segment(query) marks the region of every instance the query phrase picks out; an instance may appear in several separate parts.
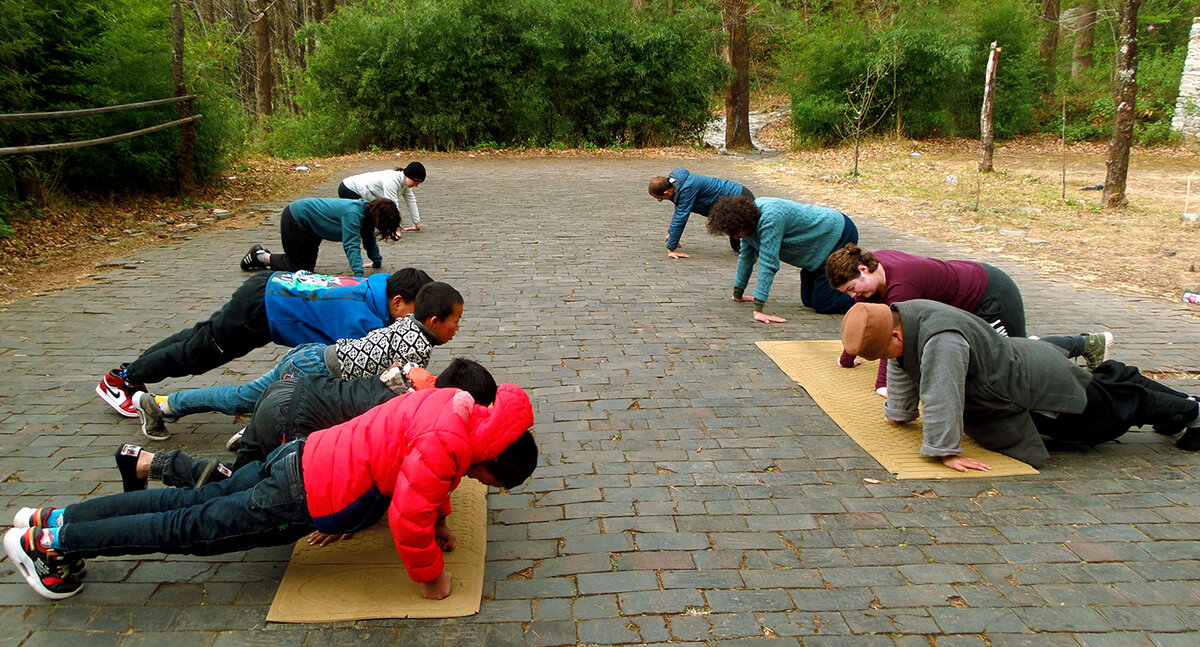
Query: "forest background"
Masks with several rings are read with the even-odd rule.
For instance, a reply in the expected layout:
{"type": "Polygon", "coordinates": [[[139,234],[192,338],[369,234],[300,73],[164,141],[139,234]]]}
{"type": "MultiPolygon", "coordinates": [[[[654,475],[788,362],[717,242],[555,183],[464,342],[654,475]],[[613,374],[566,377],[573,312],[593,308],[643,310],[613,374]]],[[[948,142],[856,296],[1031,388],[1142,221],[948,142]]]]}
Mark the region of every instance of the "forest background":
{"type": "MultiPolygon", "coordinates": [[[[278,160],[400,149],[422,151],[541,148],[598,150],[698,144],[701,132],[718,114],[731,76],[721,12],[726,0],[184,0],[186,88],[198,96],[195,171],[202,190],[182,203],[203,205],[231,174],[251,177],[256,169],[286,168],[278,160]]],[[[979,137],[984,67],[992,41],[1004,49],[996,87],[995,135],[999,141],[1039,133],[1064,134],[1067,141],[1101,142],[1112,134],[1118,27],[1114,0],[742,0],[749,10],[751,97],[755,105],[790,103],[791,117],[782,145],[807,151],[863,136],[916,142],[979,137]]],[[[0,0],[0,113],[67,110],[171,97],[171,3],[166,0],[0,0]]],[[[75,151],[0,157],[0,238],[13,235],[15,219],[50,219],[103,203],[165,200],[175,192],[179,128],[75,151]],[[45,207],[21,195],[18,176],[33,170],[48,188],[45,207]]],[[[1141,0],[1137,32],[1139,55],[1136,142],[1143,145],[1176,142],[1170,127],[1192,21],[1200,8],[1197,0],[1141,0]]],[[[2,144],[72,141],[124,132],[174,119],[174,105],[67,120],[0,123],[2,144]]]]}

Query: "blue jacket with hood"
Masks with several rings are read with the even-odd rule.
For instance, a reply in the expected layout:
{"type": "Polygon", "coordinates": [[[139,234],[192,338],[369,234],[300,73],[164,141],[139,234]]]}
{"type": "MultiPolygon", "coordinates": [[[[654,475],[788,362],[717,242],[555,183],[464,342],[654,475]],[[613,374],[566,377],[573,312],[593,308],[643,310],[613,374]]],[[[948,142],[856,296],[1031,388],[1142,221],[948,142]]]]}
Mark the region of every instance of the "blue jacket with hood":
{"type": "Polygon", "coordinates": [[[720,197],[728,195],[741,195],[743,186],[733,181],[696,174],[691,174],[687,169],[680,167],[672,171],[668,176],[673,191],[670,199],[675,205],[674,214],[670,225],[666,247],[673,252],[677,247],[690,213],[694,212],[707,217],[713,205],[720,197]]]}
{"type": "Polygon", "coordinates": [[[342,338],[357,339],[374,329],[387,326],[391,320],[387,288],[387,281],[391,274],[377,273],[365,279],[321,275],[303,271],[273,273],[266,285],[264,298],[272,339],[276,343],[287,346],[316,342],[331,344],[342,338]]]}

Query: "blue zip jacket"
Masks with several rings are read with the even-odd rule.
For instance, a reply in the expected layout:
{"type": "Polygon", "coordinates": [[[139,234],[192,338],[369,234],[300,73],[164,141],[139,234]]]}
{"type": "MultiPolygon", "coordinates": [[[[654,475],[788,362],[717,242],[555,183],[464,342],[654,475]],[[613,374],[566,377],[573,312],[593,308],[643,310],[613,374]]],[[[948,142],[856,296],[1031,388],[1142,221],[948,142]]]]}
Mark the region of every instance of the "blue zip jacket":
{"type": "Polygon", "coordinates": [[[264,299],[272,340],[280,345],[291,346],[316,342],[332,345],[342,338],[355,339],[363,337],[371,330],[389,325],[391,319],[386,285],[390,274],[376,273],[365,280],[315,274],[304,271],[273,273],[266,285],[264,299]]]}
{"type": "Polygon", "coordinates": [[[758,277],[753,295],[755,299],[766,302],[776,273],[781,261],[811,272],[817,271],[833,251],[841,237],[845,224],[845,215],[833,209],[775,198],[759,198],[754,201],[760,213],[757,230],[742,240],[734,288],[745,289],[757,258],[758,266],[758,277]]]}
{"type": "Polygon", "coordinates": [[[733,181],[696,174],[691,174],[686,168],[675,168],[668,176],[673,189],[670,200],[676,205],[669,230],[667,245],[668,250],[674,251],[677,247],[690,214],[694,212],[707,217],[713,205],[720,197],[728,195],[741,195],[743,186],[733,181]]]}
{"type": "Polygon", "coordinates": [[[351,270],[358,279],[364,276],[363,264],[360,247],[365,249],[370,259],[381,265],[382,259],[375,237],[374,227],[362,232],[364,209],[368,201],[330,198],[306,198],[290,203],[289,208],[292,216],[298,224],[325,240],[341,242],[351,270]]]}

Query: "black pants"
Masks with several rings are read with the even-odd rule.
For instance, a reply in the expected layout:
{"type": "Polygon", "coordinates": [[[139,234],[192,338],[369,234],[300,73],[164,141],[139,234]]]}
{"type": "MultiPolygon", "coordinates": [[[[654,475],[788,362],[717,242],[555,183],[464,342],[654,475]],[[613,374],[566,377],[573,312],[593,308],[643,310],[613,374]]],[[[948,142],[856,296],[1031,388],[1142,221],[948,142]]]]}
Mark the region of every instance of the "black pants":
{"type": "Polygon", "coordinates": [[[987,277],[987,286],[981,301],[973,313],[990,325],[1003,335],[1010,337],[1026,337],[1026,323],[1022,296],[1014,281],[1004,271],[985,263],[980,263],[985,269],[987,277]]]}
{"type": "Polygon", "coordinates": [[[302,270],[314,272],[320,245],[323,239],[318,235],[299,224],[292,215],[289,207],[285,207],[281,215],[281,237],[283,249],[283,253],[275,253],[270,255],[270,265],[272,269],[283,271],[294,271],[302,270]]]}
{"type": "Polygon", "coordinates": [[[350,189],[343,182],[339,184],[338,191],[338,197],[345,199],[362,199],[362,196],[358,193],[350,189]]]}
{"type": "Polygon", "coordinates": [[[1113,440],[1124,434],[1131,427],[1145,425],[1182,425],[1197,418],[1198,404],[1185,394],[1141,375],[1137,368],[1110,359],[1093,371],[1093,379],[1087,388],[1087,406],[1081,414],[1059,414],[1055,419],[1034,412],[1032,416],[1039,433],[1059,441],[1089,445],[1094,445],[1113,440]]]}
{"type": "MultiPolygon", "coordinates": [[[[261,461],[284,443],[303,438],[314,432],[345,422],[395,397],[394,393],[375,376],[347,380],[318,376],[279,380],[268,386],[256,402],[251,419],[243,434],[242,444],[233,463],[224,463],[232,472],[256,461],[261,461]]],[[[214,460],[197,457],[176,450],[163,455],[161,473],[151,475],[169,486],[194,488],[214,460]]],[[[218,475],[210,475],[210,481],[222,478],[218,475]]]]}
{"type": "Polygon", "coordinates": [[[155,383],[167,378],[202,374],[270,343],[271,335],[265,305],[265,288],[271,272],[260,272],[247,279],[234,293],[229,301],[207,319],[177,333],[153,345],[126,367],[126,381],[131,384],[155,383]]]}

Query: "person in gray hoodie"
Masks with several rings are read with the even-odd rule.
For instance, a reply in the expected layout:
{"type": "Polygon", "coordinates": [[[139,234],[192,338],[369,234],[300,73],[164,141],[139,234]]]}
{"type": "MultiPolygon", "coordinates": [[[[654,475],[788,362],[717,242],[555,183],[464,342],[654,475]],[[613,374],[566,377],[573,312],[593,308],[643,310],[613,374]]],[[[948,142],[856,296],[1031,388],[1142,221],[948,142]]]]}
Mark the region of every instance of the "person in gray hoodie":
{"type": "Polygon", "coordinates": [[[1200,449],[1200,404],[1189,396],[1144,377],[1135,368],[1110,359],[1090,373],[1067,358],[1065,349],[1042,340],[1004,337],[971,313],[930,300],[913,300],[889,305],[856,303],[842,319],[842,342],[847,351],[867,359],[889,358],[888,397],[883,414],[890,423],[901,424],[923,417],[923,440],[920,452],[958,471],[990,469],[984,462],[959,455],[964,432],[983,447],[1038,467],[1050,458],[1042,437],[1065,443],[1091,446],[1114,440],[1134,426],[1153,425],[1158,433],[1171,434],[1187,430],[1175,445],[1190,452],[1200,449]]]}

